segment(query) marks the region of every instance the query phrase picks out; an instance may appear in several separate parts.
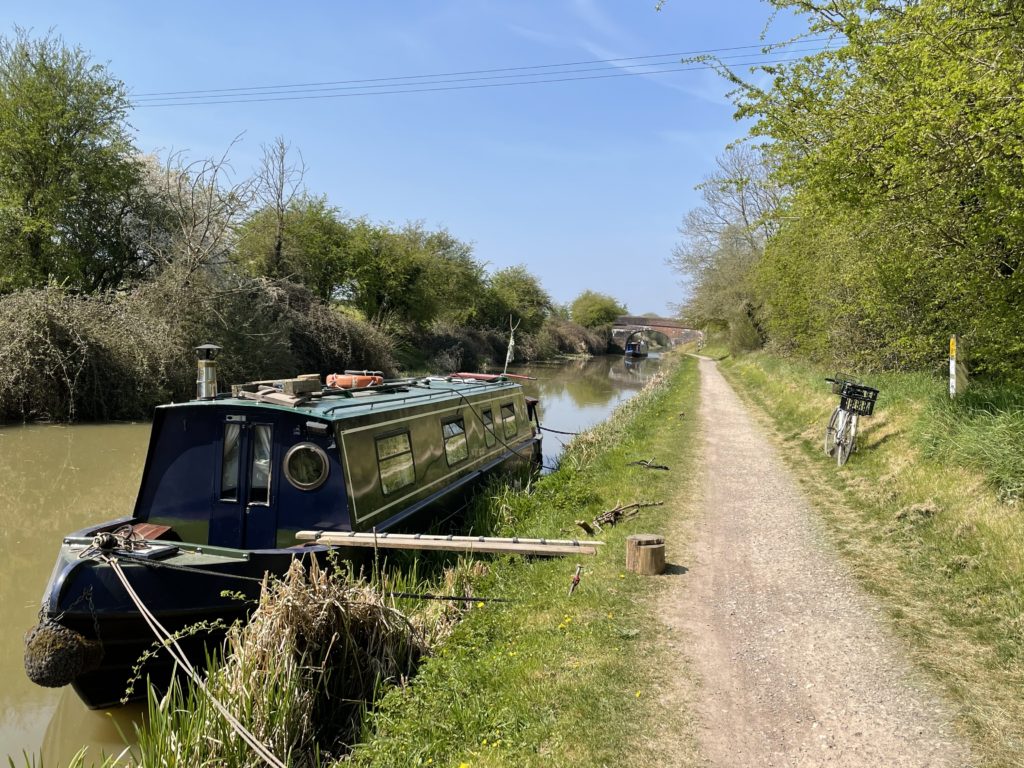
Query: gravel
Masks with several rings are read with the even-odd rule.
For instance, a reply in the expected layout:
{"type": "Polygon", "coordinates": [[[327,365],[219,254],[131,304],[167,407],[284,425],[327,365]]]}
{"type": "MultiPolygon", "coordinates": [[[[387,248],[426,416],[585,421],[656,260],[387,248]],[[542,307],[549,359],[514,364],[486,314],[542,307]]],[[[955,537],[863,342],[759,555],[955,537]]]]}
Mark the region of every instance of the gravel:
{"type": "Polygon", "coordinates": [[[682,560],[689,570],[668,590],[661,610],[668,629],[687,640],[670,644],[701,683],[696,696],[700,751],[707,763],[717,766],[975,766],[968,746],[953,727],[953,710],[906,659],[900,642],[887,627],[879,605],[862,592],[824,536],[813,509],[761,427],[751,417],[711,360],[700,360],[702,399],[700,414],[704,450],[695,519],[670,535],[669,541],[691,540],[682,560]]]}

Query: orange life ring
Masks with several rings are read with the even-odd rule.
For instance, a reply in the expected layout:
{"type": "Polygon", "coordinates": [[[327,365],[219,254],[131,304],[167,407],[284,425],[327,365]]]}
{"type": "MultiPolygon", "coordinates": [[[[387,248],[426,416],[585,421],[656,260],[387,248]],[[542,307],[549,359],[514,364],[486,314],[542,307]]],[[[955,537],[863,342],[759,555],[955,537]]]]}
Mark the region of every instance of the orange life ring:
{"type": "Polygon", "coordinates": [[[378,375],[329,374],[326,378],[326,383],[328,387],[347,389],[356,389],[379,385],[383,383],[383,377],[378,375]]]}

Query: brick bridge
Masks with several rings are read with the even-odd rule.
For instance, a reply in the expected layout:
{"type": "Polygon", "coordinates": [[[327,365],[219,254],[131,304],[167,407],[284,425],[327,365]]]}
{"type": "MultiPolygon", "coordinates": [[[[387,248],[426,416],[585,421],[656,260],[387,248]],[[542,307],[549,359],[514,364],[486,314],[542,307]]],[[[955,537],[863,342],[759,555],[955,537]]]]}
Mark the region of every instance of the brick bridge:
{"type": "Polygon", "coordinates": [[[629,337],[641,332],[654,337],[661,336],[667,338],[671,346],[697,340],[701,332],[687,328],[677,320],[657,317],[639,316],[619,316],[612,325],[612,340],[620,346],[624,346],[629,337]]]}

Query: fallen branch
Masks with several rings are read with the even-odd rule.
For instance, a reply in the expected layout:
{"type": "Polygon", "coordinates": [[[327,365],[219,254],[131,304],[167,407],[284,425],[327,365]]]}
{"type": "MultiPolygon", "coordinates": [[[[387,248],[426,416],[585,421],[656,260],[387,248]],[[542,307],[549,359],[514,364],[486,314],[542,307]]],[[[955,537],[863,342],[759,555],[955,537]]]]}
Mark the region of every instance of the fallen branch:
{"type": "Polygon", "coordinates": [[[653,459],[649,460],[640,460],[627,463],[627,466],[631,466],[635,465],[642,466],[649,469],[669,470],[669,467],[665,465],[653,463],[653,459]]]}
{"type": "Polygon", "coordinates": [[[623,506],[619,504],[614,508],[598,515],[591,523],[581,520],[575,521],[577,526],[583,529],[591,537],[601,530],[603,525],[613,526],[622,519],[632,517],[638,514],[639,510],[646,507],[662,506],[665,502],[659,501],[657,502],[639,502],[623,506]]]}

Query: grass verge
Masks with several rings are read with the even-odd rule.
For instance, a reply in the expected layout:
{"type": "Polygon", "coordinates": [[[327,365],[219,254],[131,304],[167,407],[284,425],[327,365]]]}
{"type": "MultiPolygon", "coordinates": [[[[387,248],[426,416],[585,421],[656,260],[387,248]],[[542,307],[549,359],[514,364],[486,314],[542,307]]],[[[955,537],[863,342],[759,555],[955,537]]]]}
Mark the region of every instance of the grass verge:
{"type": "MultiPolygon", "coordinates": [[[[598,556],[580,561],[584,568],[579,588],[568,595],[577,560],[508,558],[496,560],[475,586],[479,594],[508,598],[516,602],[477,604],[434,656],[425,660],[409,685],[391,690],[366,719],[363,736],[350,758],[357,766],[592,766],[661,763],[665,744],[648,740],[650,733],[673,732],[672,750],[694,751],[686,714],[663,706],[659,692],[667,675],[680,673],[665,666],[652,591],[665,588],[667,582],[623,573],[624,541],[629,533],[663,531],[673,511],[668,503],[604,531],[605,546],[598,556]]],[[[481,526],[499,534],[557,537],[577,536],[576,519],[590,520],[619,503],[678,499],[696,455],[694,440],[695,420],[679,419],[680,412],[695,412],[698,381],[695,360],[682,359],[657,383],[628,401],[608,422],[576,438],[568,448],[558,471],[538,481],[527,493],[493,492],[481,501],[481,526]],[[627,466],[630,461],[654,458],[672,468],[667,472],[627,466]]]]}
{"type": "Polygon", "coordinates": [[[769,415],[787,448],[785,454],[804,481],[842,551],[864,586],[881,597],[896,630],[907,639],[916,661],[944,684],[981,756],[991,765],[1024,765],[1024,537],[1015,500],[1021,479],[1020,412],[1013,395],[976,392],[971,398],[950,405],[941,379],[921,374],[886,374],[867,378],[881,392],[874,417],[862,419],[857,451],[841,469],[822,452],[824,428],[835,401],[822,378],[830,372],[760,353],[722,362],[722,370],[740,393],[769,415]]]}

